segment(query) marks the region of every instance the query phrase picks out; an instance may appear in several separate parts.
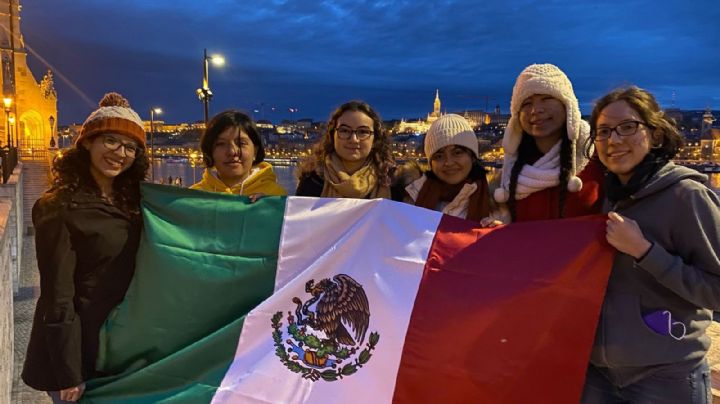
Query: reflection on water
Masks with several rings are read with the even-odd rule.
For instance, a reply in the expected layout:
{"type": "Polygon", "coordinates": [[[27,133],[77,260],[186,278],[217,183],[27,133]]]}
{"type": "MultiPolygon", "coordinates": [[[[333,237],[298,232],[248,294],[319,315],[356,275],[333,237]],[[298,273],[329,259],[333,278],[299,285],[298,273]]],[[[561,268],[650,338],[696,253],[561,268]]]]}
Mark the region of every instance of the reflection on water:
{"type": "MultiPolygon", "coordinates": [[[[167,162],[163,160],[159,160],[154,163],[154,167],[155,182],[159,182],[162,177],[163,183],[167,183],[170,176],[174,180],[179,177],[182,179],[182,184],[187,187],[201,180],[204,169],[202,164],[193,166],[189,163],[171,162],[167,162]]],[[[289,195],[294,195],[297,185],[297,180],[295,176],[296,166],[272,166],[280,184],[288,191],[289,195]]],[[[717,191],[720,191],[720,174],[710,174],[710,187],[717,191]]]]}
{"type": "MultiPolygon", "coordinates": [[[[163,183],[167,184],[171,177],[173,182],[180,178],[183,186],[188,187],[202,179],[204,168],[203,164],[193,165],[188,162],[175,162],[163,160],[156,160],[153,165],[154,182],[158,183],[162,181],[163,183]]],[[[294,195],[296,189],[297,183],[295,175],[295,166],[273,166],[273,169],[278,179],[278,183],[286,189],[290,195],[294,195]]]]}
{"type": "Polygon", "coordinates": [[[278,183],[282,186],[287,190],[289,195],[294,195],[296,190],[297,184],[297,179],[295,175],[296,166],[273,166],[273,169],[278,179],[278,183]]]}
{"type": "Polygon", "coordinates": [[[153,181],[157,183],[161,182],[167,184],[171,180],[181,179],[183,186],[189,186],[201,180],[204,169],[203,165],[191,165],[191,163],[183,162],[169,162],[159,159],[153,162],[153,181]]]}
{"type": "Polygon", "coordinates": [[[710,174],[710,187],[717,191],[720,191],[720,174],[714,173],[716,174],[710,174]]]}

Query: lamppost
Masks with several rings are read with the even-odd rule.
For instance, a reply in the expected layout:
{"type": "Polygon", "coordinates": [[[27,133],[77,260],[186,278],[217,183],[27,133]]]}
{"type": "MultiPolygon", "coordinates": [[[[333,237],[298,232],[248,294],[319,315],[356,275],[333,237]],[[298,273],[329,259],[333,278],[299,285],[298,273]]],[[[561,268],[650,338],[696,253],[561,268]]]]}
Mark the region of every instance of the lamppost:
{"type": "Polygon", "coordinates": [[[9,118],[9,133],[14,140],[15,147],[18,148],[19,144],[19,140],[15,126],[15,115],[11,112],[10,111],[9,118]]]}
{"type": "Polygon", "coordinates": [[[204,118],[205,126],[207,128],[209,111],[209,102],[213,95],[209,87],[209,62],[212,62],[215,66],[220,66],[224,65],[225,61],[224,57],[217,55],[208,56],[207,49],[204,49],[203,62],[203,80],[202,87],[195,90],[198,97],[204,105],[204,118]]]}
{"type": "Polygon", "coordinates": [[[154,107],[150,109],[150,127],[151,131],[150,136],[151,144],[150,153],[151,159],[150,157],[151,169],[151,181],[154,182],[154,154],[155,156],[154,149],[154,115],[163,113],[161,108],[154,107]]]}
{"type": "Polygon", "coordinates": [[[56,146],[56,142],[54,138],[54,128],[55,118],[52,116],[51,115],[48,119],[50,124],[51,134],[50,146],[51,148],[55,148],[56,146]]]}
{"type": "Polygon", "coordinates": [[[4,97],[3,102],[6,114],[6,120],[7,144],[8,148],[12,147],[12,138],[10,132],[11,127],[10,124],[10,113],[13,100],[11,97],[4,97]]]}

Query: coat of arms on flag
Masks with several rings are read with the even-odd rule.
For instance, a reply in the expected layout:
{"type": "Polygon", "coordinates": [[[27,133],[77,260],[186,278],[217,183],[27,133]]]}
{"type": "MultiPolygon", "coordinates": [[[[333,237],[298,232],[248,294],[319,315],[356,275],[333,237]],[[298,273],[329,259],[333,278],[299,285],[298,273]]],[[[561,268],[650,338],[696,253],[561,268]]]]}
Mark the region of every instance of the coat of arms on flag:
{"type": "Polygon", "coordinates": [[[317,283],[312,279],[306,283],[305,290],[312,297],[304,302],[298,297],[293,298],[293,302],[297,305],[294,316],[290,310],[287,315],[287,326],[283,332],[281,320],[284,312],[278,311],[272,318],[273,338],[276,348],[276,354],[288,369],[311,380],[335,381],[351,375],[369,361],[381,336],[376,332],[370,333],[366,347],[362,350],[370,320],[370,309],[368,299],[361,285],[347,274],[339,274],[330,279],[323,279],[317,283]]]}

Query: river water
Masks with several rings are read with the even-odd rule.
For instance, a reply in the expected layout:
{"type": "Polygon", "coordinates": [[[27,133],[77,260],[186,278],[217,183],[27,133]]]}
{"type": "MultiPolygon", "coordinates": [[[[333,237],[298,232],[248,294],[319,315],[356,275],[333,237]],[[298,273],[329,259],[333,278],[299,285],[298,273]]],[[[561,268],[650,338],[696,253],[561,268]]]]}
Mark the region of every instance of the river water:
{"type": "MultiPolygon", "coordinates": [[[[168,177],[172,177],[174,182],[179,176],[182,180],[182,186],[189,186],[201,180],[204,169],[201,164],[194,166],[189,163],[174,162],[170,162],[163,160],[156,160],[153,169],[155,177],[154,182],[160,182],[161,177],[164,183],[168,182],[168,177]]],[[[273,168],[280,184],[288,191],[290,195],[294,194],[297,184],[297,180],[295,174],[296,166],[276,165],[273,168]]],[[[710,174],[710,187],[717,191],[720,191],[720,174],[710,174]]]]}
{"type": "MultiPolygon", "coordinates": [[[[171,176],[173,182],[180,178],[183,186],[188,187],[202,179],[204,168],[202,164],[198,165],[193,165],[187,162],[175,162],[158,159],[154,162],[153,167],[154,182],[162,182],[167,184],[171,176]]],[[[283,186],[291,195],[294,194],[297,184],[295,173],[296,166],[288,166],[274,165],[273,169],[278,179],[279,184],[283,186]]]]}

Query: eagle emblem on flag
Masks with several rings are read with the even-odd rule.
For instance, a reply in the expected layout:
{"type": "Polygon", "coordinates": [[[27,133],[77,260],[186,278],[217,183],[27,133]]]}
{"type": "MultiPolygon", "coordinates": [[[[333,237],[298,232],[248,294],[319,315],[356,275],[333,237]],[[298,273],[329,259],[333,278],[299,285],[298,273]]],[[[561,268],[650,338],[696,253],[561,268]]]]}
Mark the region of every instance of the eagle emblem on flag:
{"type": "Polygon", "coordinates": [[[377,332],[371,332],[365,342],[370,320],[370,311],[368,298],[361,284],[347,274],[337,274],[332,279],[326,278],[316,283],[313,278],[306,282],[305,290],[311,297],[304,302],[297,296],[291,300],[296,305],[295,312],[287,311],[287,326],[283,329],[282,318],[284,313],[280,310],[274,314],[271,320],[273,330],[272,334],[276,354],[288,369],[312,381],[322,380],[335,381],[354,374],[369,361],[380,337],[377,332]]]}

